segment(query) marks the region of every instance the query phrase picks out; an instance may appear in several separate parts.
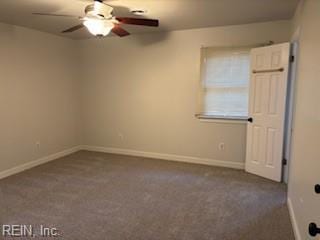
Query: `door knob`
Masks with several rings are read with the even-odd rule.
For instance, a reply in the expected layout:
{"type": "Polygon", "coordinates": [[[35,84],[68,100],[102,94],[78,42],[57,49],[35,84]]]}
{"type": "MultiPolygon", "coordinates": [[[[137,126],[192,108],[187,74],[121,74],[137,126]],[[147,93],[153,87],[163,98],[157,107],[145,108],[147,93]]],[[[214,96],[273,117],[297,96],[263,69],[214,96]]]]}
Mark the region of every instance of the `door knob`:
{"type": "Polygon", "coordinates": [[[252,123],[253,122],[253,118],[251,117],[247,119],[247,121],[252,123]]]}
{"type": "Polygon", "coordinates": [[[315,236],[318,234],[320,234],[320,227],[319,229],[315,223],[310,223],[309,226],[309,234],[314,237],[315,236]]]}
{"type": "Polygon", "coordinates": [[[315,187],[315,192],[318,194],[320,194],[320,185],[318,184],[316,184],[315,187]]]}

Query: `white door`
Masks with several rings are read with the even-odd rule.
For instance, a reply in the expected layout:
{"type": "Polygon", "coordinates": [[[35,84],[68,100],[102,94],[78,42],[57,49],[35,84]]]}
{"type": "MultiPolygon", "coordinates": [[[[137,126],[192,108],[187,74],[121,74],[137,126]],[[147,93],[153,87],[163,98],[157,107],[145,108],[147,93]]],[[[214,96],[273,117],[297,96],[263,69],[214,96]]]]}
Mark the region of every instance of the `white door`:
{"type": "Polygon", "coordinates": [[[258,48],[252,49],[251,54],[251,68],[249,98],[249,118],[247,128],[247,134],[246,171],[257,175],[277,181],[281,181],[283,143],[286,99],[290,46],[290,42],[258,48]]]}

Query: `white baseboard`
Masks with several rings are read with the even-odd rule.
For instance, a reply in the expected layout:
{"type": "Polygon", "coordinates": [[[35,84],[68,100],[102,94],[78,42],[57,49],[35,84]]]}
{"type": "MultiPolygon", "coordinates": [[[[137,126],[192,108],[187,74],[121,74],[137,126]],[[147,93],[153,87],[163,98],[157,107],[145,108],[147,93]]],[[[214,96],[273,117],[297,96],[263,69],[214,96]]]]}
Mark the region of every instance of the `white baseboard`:
{"type": "Polygon", "coordinates": [[[298,226],[298,224],[296,219],[294,210],[291,199],[288,196],[287,203],[289,212],[292,225],[295,237],[296,240],[302,240],[302,239],[298,226]]]}
{"type": "Polygon", "coordinates": [[[244,163],[224,161],[205,158],[201,158],[195,157],[185,156],[170,154],[147,152],[128,149],[111,148],[94,146],[85,146],[77,146],[54,154],[38,159],[34,161],[23,164],[0,172],[0,179],[13,175],[31,168],[48,162],[71,154],[81,150],[93,151],[100,152],[118,154],[134,156],[164,160],[184,162],[191,163],[208,165],[215,166],[225,167],[237,169],[244,169],[244,163]]]}
{"type": "Polygon", "coordinates": [[[54,160],[71,154],[80,150],[81,150],[81,147],[80,146],[76,146],[76,147],[71,148],[42,158],[23,164],[9,169],[4,171],[0,172],[0,179],[7,177],[11,175],[16,174],[20,172],[24,171],[31,168],[48,162],[54,160]]]}
{"type": "Polygon", "coordinates": [[[99,152],[118,154],[134,156],[164,160],[184,162],[191,163],[201,164],[215,166],[225,167],[237,169],[244,169],[244,163],[217,160],[205,158],[194,157],[178,155],[170,154],[159,153],[139,151],[135,150],[128,149],[112,148],[105,147],[91,146],[84,145],[80,147],[83,150],[99,152]]]}

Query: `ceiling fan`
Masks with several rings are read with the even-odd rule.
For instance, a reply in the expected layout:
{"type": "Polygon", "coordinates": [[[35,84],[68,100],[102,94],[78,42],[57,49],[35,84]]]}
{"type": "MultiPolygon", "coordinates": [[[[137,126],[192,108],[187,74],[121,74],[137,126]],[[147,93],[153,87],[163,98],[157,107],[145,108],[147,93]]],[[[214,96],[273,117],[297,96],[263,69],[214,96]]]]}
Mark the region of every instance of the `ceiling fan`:
{"type": "Polygon", "coordinates": [[[82,23],[65,30],[61,33],[68,33],[73,32],[82,28],[86,27],[90,33],[94,35],[99,37],[106,36],[111,32],[121,37],[127,36],[131,34],[121,27],[121,24],[128,24],[146,26],[155,27],[159,27],[159,20],[151,19],[136,18],[124,17],[120,17],[114,16],[113,11],[113,7],[103,2],[103,0],[94,0],[93,4],[91,4],[85,7],[85,16],[81,17],[69,15],[60,14],[40,13],[32,13],[35,15],[49,16],[66,17],[75,17],[79,19],[82,23]]]}

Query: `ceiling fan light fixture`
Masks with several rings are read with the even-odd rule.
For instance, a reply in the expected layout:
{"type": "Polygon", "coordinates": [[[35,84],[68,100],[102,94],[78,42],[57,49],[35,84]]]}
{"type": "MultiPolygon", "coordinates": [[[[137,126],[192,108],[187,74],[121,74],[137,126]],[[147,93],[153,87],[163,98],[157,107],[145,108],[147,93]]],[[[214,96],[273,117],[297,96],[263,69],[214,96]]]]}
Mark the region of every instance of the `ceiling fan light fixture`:
{"type": "Polygon", "coordinates": [[[110,33],[114,26],[114,25],[112,22],[104,20],[92,19],[85,19],[83,23],[84,25],[92,35],[97,36],[106,36],[110,33]]]}

